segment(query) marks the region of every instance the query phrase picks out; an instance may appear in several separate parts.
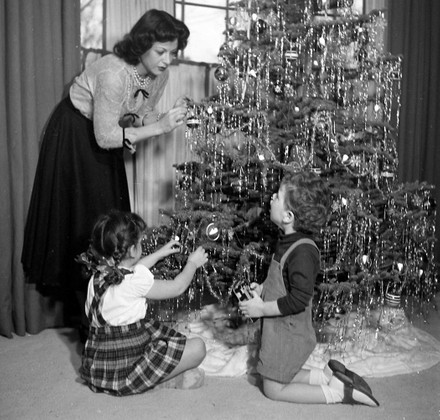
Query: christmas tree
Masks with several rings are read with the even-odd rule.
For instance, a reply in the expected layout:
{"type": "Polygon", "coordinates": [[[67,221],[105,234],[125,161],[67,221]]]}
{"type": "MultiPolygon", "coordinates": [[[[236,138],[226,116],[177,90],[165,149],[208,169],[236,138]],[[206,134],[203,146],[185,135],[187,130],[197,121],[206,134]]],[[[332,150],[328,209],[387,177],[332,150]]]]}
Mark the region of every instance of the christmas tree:
{"type": "Polygon", "coordinates": [[[229,20],[224,43],[219,52],[219,64],[215,71],[219,92],[201,103],[192,103],[187,121],[186,139],[189,160],[176,164],[177,187],[175,211],[164,213],[169,223],[153,230],[146,251],[173,237],[178,237],[183,246],[182,253],[164,262],[155,273],[167,278],[180,271],[188,253],[201,244],[210,252],[210,260],[183,298],[154,307],[165,320],[178,310],[197,309],[210,302],[233,306],[237,303],[234,290],[247,283],[264,281],[277,231],[268,216],[270,198],[286,172],[313,171],[328,181],[333,195],[332,212],[319,240],[322,274],[317,281],[313,320],[321,340],[337,339],[346,334],[346,328],[337,333],[327,326],[341,314],[356,313],[355,324],[371,326],[370,312],[403,305],[417,305],[418,310],[431,301],[437,287],[434,247],[435,206],[431,194],[432,186],[425,183],[401,184],[397,178],[398,157],[396,147],[399,118],[403,58],[386,54],[384,46],[385,19],[382,12],[376,11],[364,16],[353,13],[350,0],[251,0],[238,2],[229,20]]]}

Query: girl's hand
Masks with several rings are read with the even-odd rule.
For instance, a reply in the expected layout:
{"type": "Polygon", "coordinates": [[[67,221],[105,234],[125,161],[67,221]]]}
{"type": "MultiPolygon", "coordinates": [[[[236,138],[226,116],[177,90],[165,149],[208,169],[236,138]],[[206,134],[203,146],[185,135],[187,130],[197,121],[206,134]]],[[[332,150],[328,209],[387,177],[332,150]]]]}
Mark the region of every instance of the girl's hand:
{"type": "Polygon", "coordinates": [[[190,254],[188,258],[188,262],[191,262],[195,264],[197,268],[198,268],[204,265],[208,260],[208,255],[206,251],[205,251],[203,247],[199,246],[195,251],[190,254]]]}
{"type": "Polygon", "coordinates": [[[164,258],[168,256],[173,254],[178,253],[181,251],[181,245],[179,241],[175,240],[171,240],[158,250],[163,257],[164,258]]]}
{"type": "Polygon", "coordinates": [[[176,128],[184,123],[186,114],[186,107],[182,106],[178,106],[180,107],[175,107],[166,112],[158,122],[163,132],[164,133],[168,133],[172,131],[176,128]]]}
{"type": "Polygon", "coordinates": [[[252,290],[253,298],[249,300],[239,302],[239,308],[243,315],[248,318],[257,318],[264,316],[264,303],[257,292],[258,291],[252,290]]]}

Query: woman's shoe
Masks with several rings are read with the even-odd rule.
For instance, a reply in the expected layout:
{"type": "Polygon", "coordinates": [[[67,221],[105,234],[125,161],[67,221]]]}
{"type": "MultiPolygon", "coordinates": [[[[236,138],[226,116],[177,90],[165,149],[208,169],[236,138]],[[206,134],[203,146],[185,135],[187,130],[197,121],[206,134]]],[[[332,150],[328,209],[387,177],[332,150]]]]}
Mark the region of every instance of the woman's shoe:
{"type": "Polygon", "coordinates": [[[327,363],[329,367],[333,373],[338,372],[342,373],[348,377],[352,380],[354,385],[358,388],[369,394],[372,394],[371,388],[367,383],[361,376],[350,370],[346,368],[344,364],[336,360],[332,359],[327,363]]]}

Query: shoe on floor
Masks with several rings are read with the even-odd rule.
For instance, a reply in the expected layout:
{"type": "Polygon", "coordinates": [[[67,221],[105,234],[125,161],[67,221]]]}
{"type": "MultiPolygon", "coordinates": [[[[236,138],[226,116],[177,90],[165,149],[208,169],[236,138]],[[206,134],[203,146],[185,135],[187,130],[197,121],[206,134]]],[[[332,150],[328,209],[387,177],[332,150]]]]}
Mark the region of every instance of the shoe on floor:
{"type": "Polygon", "coordinates": [[[200,387],[203,386],[204,382],[205,374],[204,370],[200,368],[194,368],[183,372],[183,377],[182,388],[180,389],[195,389],[200,387]]]}
{"type": "Polygon", "coordinates": [[[199,368],[193,368],[182,373],[170,379],[160,383],[153,388],[156,389],[195,389],[201,387],[204,383],[205,373],[203,369],[199,368]]]}
{"type": "Polygon", "coordinates": [[[351,379],[356,387],[366,393],[372,394],[371,388],[367,383],[361,376],[350,370],[346,368],[344,364],[336,360],[332,359],[327,363],[329,367],[333,373],[339,372],[345,375],[351,379]]]}
{"type": "Polygon", "coordinates": [[[370,392],[366,392],[364,388],[358,386],[354,383],[352,379],[342,373],[337,371],[334,375],[331,381],[332,383],[336,379],[342,382],[343,386],[343,396],[342,403],[347,404],[362,404],[373,407],[376,407],[380,405],[379,403],[370,392]]]}

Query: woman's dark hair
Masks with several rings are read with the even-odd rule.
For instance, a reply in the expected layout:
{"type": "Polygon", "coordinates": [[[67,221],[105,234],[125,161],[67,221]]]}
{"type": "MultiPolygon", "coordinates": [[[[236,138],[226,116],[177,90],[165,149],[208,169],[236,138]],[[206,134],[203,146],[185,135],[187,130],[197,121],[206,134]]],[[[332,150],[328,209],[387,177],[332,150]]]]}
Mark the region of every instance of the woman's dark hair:
{"type": "Polygon", "coordinates": [[[286,209],[292,211],[295,217],[294,226],[295,230],[310,234],[315,234],[319,233],[321,228],[325,225],[330,208],[330,191],[324,180],[319,176],[311,172],[300,172],[296,173],[288,174],[282,179],[281,184],[284,188],[285,194],[285,203],[286,209]]]}
{"type": "Polygon", "coordinates": [[[178,20],[168,13],[160,10],[152,9],[144,14],[136,23],[128,34],[126,34],[122,40],[115,44],[113,50],[114,54],[126,61],[128,64],[135,65],[139,63],[139,57],[152,47],[155,42],[168,42],[177,39],[178,43],[178,50],[183,50],[186,46],[190,32],[187,26],[182,22],[178,20]]]}

